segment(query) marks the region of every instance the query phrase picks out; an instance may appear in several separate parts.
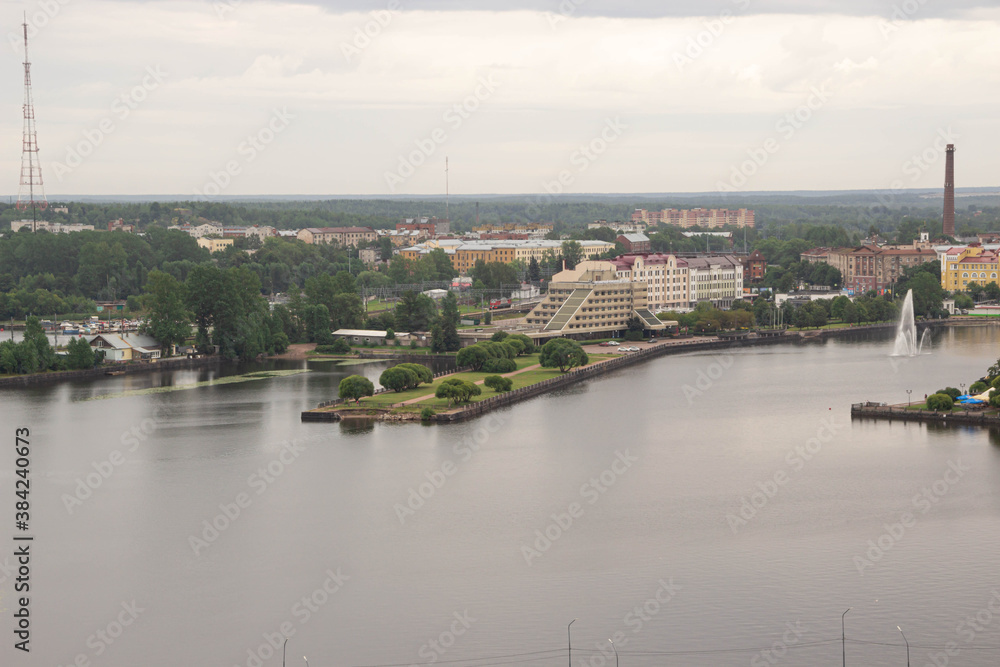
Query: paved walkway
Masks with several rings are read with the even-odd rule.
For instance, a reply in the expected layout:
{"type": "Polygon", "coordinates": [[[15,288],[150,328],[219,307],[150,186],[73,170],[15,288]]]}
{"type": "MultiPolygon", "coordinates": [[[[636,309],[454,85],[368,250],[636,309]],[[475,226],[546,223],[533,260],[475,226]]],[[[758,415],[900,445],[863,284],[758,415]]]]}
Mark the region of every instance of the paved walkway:
{"type": "MultiPolygon", "coordinates": [[[[395,404],[391,407],[400,407],[424,401],[435,397],[433,393],[429,394],[395,404]]],[[[510,373],[502,374],[502,377],[509,377],[541,368],[541,364],[534,364],[534,365],[526,367],[510,373]]],[[[485,379],[474,382],[477,385],[483,385],[485,380],[485,379]]]]}

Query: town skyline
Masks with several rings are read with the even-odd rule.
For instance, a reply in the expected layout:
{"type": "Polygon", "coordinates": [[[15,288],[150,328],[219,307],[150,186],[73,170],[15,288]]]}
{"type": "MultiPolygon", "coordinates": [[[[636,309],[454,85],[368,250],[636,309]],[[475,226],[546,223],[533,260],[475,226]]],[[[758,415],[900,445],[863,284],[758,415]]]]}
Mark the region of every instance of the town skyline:
{"type": "Polygon", "coordinates": [[[445,193],[445,156],[450,162],[448,190],[455,194],[509,194],[865,190],[941,187],[946,142],[958,144],[956,179],[960,187],[992,187],[992,156],[996,153],[995,74],[986,63],[996,61],[1000,12],[986,3],[964,2],[941,9],[922,4],[883,7],[868,3],[800,7],[778,2],[672,3],[669,12],[650,3],[520,2],[503,12],[494,4],[408,3],[159,2],[101,1],[82,6],[57,1],[12,3],[2,25],[8,47],[0,82],[6,91],[0,133],[9,149],[0,157],[11,193],[16,186],[23,49],[19,24],[27,11],[39,144],[46,191],[55,200],[61,195],[314,196],[425,196],[445,193]]]}

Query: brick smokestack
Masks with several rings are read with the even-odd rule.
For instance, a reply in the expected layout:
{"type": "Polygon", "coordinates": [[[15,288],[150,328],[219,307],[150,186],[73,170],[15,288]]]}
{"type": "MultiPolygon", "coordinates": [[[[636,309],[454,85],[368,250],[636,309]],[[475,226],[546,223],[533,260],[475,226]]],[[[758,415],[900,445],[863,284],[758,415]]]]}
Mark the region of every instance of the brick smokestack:
{"type": "Polygon", "coordinates": [[[955,232],[955,202],[954,179],[954,158],[955,146],[952,144],[948,144],[946,150],[946,168],[944,198],[943,225],[943,234],[949,236],[954,236],[955,232]]]}

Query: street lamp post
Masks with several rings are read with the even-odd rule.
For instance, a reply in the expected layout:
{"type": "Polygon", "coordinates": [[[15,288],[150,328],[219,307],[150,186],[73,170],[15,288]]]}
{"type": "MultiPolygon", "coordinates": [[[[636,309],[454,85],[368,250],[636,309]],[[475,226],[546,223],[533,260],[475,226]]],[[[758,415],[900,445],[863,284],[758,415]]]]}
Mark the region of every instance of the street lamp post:
{"type": "Polygon", "coordinates": [[[571,639],[570,626],[578,619],[574,619],[567,625],[568,649],[568,663],[569,667],[572,667],[571,650],[572,652],[571,645],[571,639]]]}
{"type": "Polygon", "coordinates": [[[308,660],[306,656],[303,656],[303,658],[306,663],[307,667],[309,666],[308,660]]]}
{"type": "Polygon", "coordinates": [[[285,655],[288,638],[286,637],[283,643],[283,647],[282,666],[285,667],[285,655]]]}
{"type": "Polygon", "coordinates": [[[610,642],[613,648],[616,658],[616,667],[619,667],[619,660],[617,650],[615,646],[613,641],[609,638],[609,642],[610,642]]]}
{"type": "Polygon", "coordinates": [[[908,408],[911,404],[911,399],[912,389],[907,389],[906,392],[908,395],[908,408]]]}
{"type": "Polygon", "coordinates": [[[906,644],[907,654],[907,667],[910,667],[910,656],[909,645],[907,640],[900,626],[897,626],[897,628],[901,633],[906,644]]]}
{"type": "Polygon", "coordinates": [[[846,667],[846,641],[845,624],[845,620],[846,614],[853,608],[851,607],[846,610],[842,615],[842,646],[843,662],[843,666],[846,667]]]}

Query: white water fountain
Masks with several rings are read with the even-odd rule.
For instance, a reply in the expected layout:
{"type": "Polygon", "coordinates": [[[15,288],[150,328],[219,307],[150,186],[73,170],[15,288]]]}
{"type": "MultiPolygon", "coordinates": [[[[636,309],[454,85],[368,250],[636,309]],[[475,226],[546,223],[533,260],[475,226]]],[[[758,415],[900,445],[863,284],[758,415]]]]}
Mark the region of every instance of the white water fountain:
{"type": "Polygon", "coordinates": [[[918,341],[914,317],[912,290],[908,290],[904,300],[893,349],[892,356],[906,356],[913,357],[920,354],[925,343],[930,347],[930,339],[929,330],[925,329],[922,336],[918,341]]]}

